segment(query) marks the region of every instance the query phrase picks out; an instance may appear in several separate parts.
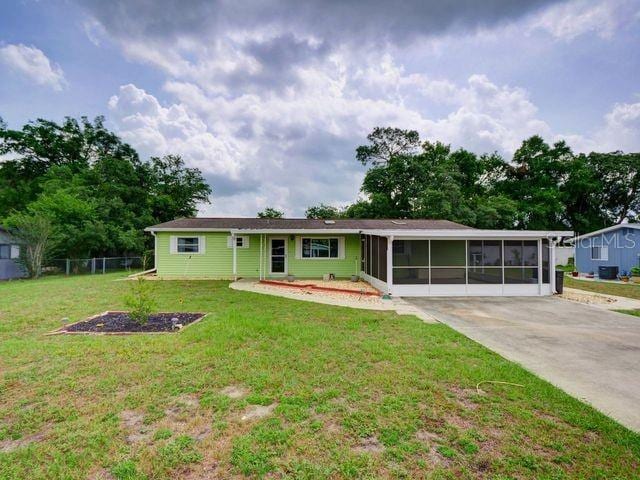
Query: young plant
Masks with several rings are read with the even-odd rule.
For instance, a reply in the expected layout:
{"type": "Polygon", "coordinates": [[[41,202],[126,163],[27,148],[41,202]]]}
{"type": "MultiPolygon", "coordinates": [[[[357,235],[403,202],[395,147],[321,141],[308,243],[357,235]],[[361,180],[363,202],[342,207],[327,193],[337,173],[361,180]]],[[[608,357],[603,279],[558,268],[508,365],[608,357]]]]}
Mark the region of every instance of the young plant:
{"type": "Polygon", "coordinates": [[[141,325],[143,325],[147,323],[152,312],[155,307],[155,302],[152,295],[151,287],[146,280],[140,275],[132,285],[130,292],[125,298],[125,304],[129,309],[129,317],[141,325]]]}

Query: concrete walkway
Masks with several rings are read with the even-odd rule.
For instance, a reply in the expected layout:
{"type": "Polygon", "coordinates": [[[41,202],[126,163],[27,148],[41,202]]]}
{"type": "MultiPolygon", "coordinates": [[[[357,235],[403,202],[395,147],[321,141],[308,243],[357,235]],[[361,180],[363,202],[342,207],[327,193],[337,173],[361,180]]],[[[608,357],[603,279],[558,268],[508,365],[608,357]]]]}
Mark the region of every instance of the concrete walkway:
{"type": "Polygon", "coordinates": [[[461,298],[406,298],[408,302],[467,336],[508,359],[516,362],[574,396],[588,403],[633,430],[640,432],[640,318],[607,310],[601,307],[549,297],[510,298],[506,297],[480,298],[465,297],[461,298]]]}

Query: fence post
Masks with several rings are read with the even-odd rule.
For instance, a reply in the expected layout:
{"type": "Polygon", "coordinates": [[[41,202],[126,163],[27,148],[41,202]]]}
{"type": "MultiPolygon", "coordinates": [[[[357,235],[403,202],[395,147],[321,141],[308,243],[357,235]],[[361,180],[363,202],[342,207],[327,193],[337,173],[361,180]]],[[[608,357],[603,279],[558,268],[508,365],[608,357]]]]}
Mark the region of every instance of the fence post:
{"type": "Polygon", "coordinates": [[[106,257],[103,257],[102,262],[102,273],[105,274],[106,270],[106,257]]]}
{"type": "Polygon", "coordinates": [[[91,273],[94,274],[95,274],[95,270],[96,264],[95,259],[96,261],[95,257],[92,258],[91,269],[91,273]]]}
{"type": "Polygon", "coordinates": [[[70,260],[68,257],[66,260],[66,275],[69,275],[70,273],[70,260]]]}

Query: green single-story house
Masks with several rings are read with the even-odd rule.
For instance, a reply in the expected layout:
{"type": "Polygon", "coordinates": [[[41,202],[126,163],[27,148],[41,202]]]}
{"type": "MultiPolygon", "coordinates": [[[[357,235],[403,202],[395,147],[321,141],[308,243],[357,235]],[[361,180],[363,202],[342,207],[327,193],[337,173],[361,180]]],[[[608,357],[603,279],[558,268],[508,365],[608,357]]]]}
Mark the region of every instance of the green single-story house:
{"type": "Polygon", "coordinates": [[[397,296],[517,296],[549,295],[555,292],[555,275],[550,275],[550,265],[554,265],[555,246],[562,238],[573,236],[571,231],[482,230],[444,220],[414,219],[341,219],[331,220],[309,219],[215,218],[182,218],[146,228],[155,238],[155,262],[157,275],[165,278],[200,277],[227,279],[247,278],[266,279],[293,275],[297,278],[322,278],[326,273],[342,279],[357,275],[384,293],[397,296]]]}

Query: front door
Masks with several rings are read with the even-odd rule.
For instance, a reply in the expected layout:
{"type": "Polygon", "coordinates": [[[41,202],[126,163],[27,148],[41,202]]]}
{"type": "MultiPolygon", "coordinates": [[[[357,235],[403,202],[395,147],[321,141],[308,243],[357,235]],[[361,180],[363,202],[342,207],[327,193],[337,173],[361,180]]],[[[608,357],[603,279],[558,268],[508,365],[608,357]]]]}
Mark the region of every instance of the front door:
{"type": "Polygon", "coordinates": [[[280,274],[282,275],[287,273],[287,243],[286,238],[270,238],[270,273],[276,275],[280,274]]]}

